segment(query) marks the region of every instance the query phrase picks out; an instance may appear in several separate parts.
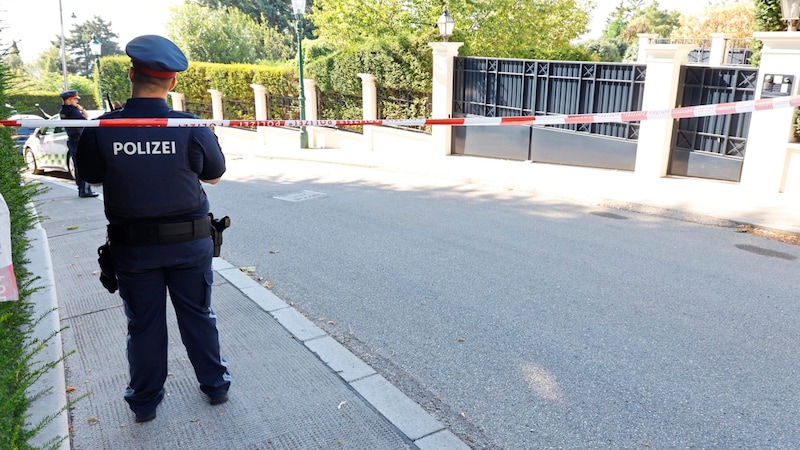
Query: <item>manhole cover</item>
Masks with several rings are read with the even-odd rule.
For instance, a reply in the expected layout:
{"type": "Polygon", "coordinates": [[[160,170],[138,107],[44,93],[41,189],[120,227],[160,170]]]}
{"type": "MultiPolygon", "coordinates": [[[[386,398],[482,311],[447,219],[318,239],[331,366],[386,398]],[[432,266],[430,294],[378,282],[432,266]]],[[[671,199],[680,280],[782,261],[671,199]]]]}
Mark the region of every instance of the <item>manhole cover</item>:
{"type": "Polygon", "coordinates": [[[306,190],[302,191],[274,197],[276,199],[292,202],[298,202],[312,199],[320,197],[325,196],[325,194],[313,191],[306,190]]]}

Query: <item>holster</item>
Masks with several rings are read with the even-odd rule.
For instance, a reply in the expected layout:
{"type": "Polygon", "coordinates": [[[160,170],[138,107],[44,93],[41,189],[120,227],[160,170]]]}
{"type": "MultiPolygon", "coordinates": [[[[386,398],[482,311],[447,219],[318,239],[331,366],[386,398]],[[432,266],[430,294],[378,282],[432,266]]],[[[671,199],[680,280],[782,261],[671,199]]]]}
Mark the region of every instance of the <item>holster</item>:
{"type": "Polygon", "coordinates": [[[103,286],[112,294],[118,289],[118,283],[111,253],[111,246],[108,240],[106,243],[98,248],[98,261],[101,271],[100,276],[100,280],[103,286]]]}

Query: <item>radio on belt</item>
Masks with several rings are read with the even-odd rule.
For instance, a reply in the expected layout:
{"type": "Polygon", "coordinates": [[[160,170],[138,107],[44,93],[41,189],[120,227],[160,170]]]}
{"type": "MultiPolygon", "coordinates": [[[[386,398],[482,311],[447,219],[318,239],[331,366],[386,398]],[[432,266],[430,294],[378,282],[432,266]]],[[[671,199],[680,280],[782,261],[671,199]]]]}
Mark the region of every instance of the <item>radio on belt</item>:
{"type": "Polygon", "coordinates": [[[794,75],[769,74],[765,74],[761,94],[761,98],[778,97],[788,96],[792,95],[792,88],[794,80],[794,75]]]}

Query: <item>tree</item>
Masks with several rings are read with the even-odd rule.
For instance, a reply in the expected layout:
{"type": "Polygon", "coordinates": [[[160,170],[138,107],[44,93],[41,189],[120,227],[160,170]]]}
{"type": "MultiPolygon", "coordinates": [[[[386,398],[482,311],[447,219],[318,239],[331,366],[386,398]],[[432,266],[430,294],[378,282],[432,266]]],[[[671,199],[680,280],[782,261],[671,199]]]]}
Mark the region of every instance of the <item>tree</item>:
{"type": "Polygon", "coordinates": [[[620,2],[616,9],[611,13],[607,19],[605,29],[603,30],[602,37],[608,39],[616,39],[620,37],[636,12],[637,12],[643,8],[643,0],[627,0],[627,4],[622,0],[620,2]]]}
{"type": "MultiPolygon", "coordinates": [[[[234,7],[257,22],[269,29],[274,29],[281,33],[291,33],[295,19],[292,10],[290,1],[286,0],[198,0],[195,2],[210,9],[225,10],[230,7],[234,7]]],[[[304,28],[306,38],[313,37],[313,24],[304,28]]],[[[309,5],[313,2],[309,0],[309,5]]]]}
{"type": "MultiPolygon", "coordinates": [[[[781,0],[755,0],[755,10],[754,31],[781,31],[786,30],[787,25],[782,19],[781,0]]],[[[762,45],[761,40],[755,40],[751,45],[753,52],[750,61],[755,66],[760,65],[760,56],[762,45]]]]}
{"type": "Polygon", "coordinates": [[[670,37],[675,29],[680,25],[681,13],[675,10],[661,10],[657,0],[653,0],[646,8],[637,10],[623,32],[620,36],[621,39],[630,44],[634,42],[638,39],[637,35],[641,33],[653,33],[663,38],[670,37]]]}
{"type": "MultiPolygon", "coordinates": [[[[83,23],[74,25],[65,39],[65,48],[67,56],[67,71],[71,73],[89,76],[95,59],[91,54],[89,44],[94,37],[100,42],[103,56],[122,54],[118,44],[114,40],[119,36],[110,30],[111,22],[104,22],[100,16],[96,16],[83,23]]],[[[61,45],[61,40],[59,35],[52,43],[54,47],[60,51],[61,45]]]]}
{"type": "Polygon", "coordinates": [[[617,39],[602,38],[583,42],[579,45],[588,53],[600,61],[609,62],[618,62],[622,61],[622,56],[627,48],[627,44],[617,39]]]}
{"type": "Polygon", "coordinates": [[[733,38],[746,38],[752,36],[755,17],[755,5],[750,1],[737,1],[739,2],[716,4],[707,6],[700,15],[686,16],[682,17],[681,25],[672,35],[682,38],[708,38],[711,33],[727,33],[733,38]]]}
{"type": "Polygon", "coordinates": [[[188,2],[172,10],[170,22],[170,38],[185,52],[188,60],[218,63],[255,63],[267,57],[267,55],[286,54],[286,39],[275,41],[277,30],[263,27],[254,20],[233,6],[223,9],[214,9],[188,2]]]}
{"type": "MultiPolygon", "coordinates": [[[[456,24],[453,40],[465,42],[463,54],[488,54],[499,57],[528,57],[570,47],[570,41],[586,32],[593,3],[587,0],[542,0],[532,1],[504,0],[451,0],[447,4],[456,24]]],[[[341,46],[392,36],[414,35],[426,37],[434,42],[440,40],[435,24],[444,9],[444,2],[436,0],[316,0],[308,16],[318,28],[316,34],[327,42],[341,46]]]]}
{"type": "Polygon", "coordinates": [[[755,0],[755,12],[754,31],[785,31],[788,25],[782,20],[781,5],[781,0],[755,0]]]}
{"type": "Polygon", "coordinates": [[[15,40],[7,50],[3,50],[1,55],[3,64],[7,67],[9,73],[13,76],[18,76],[22,74],[24,70],[24,64],[19,54],[19,49],[15,40]]]}

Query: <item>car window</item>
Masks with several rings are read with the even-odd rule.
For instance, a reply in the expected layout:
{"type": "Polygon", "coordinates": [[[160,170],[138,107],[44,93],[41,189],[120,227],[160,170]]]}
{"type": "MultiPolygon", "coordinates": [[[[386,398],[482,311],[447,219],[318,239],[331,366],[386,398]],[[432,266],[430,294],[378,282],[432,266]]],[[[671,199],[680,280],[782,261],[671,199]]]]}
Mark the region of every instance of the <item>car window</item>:
{"type": "Polygon", "coordinates": [[[60,133],[65,132],[65,128],[63,127],[56,127],[54,131],[54,133],[60,133]]]}

